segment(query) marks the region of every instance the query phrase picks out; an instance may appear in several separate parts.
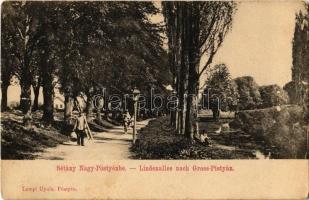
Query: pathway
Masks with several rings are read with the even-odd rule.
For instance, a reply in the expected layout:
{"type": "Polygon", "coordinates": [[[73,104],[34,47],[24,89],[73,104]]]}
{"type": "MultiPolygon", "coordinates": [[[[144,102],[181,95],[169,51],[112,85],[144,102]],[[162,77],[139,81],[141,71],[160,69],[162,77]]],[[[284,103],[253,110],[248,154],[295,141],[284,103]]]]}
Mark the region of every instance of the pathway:
{"type": "MultiPolygon", "coordinates": [[[[114,160],[131,159],[131,153],[129,149],[131,145],[132,141],[132,128],[129,129],[127,134],[124,134],[122,126],[116,126],[106,132],[99,132],[93,133],[94,137],[93,141],[85,138],[85,146],[77,146],[75,142],[70,141],[53,148],[48,148],[42,153],[38,154],[37,159],[54,160],[114,160]]],[[[141,129],[141,128],[146,126],[150,120],[150,119],[138,122],[137,123],[137,130],[141,129]]]]}

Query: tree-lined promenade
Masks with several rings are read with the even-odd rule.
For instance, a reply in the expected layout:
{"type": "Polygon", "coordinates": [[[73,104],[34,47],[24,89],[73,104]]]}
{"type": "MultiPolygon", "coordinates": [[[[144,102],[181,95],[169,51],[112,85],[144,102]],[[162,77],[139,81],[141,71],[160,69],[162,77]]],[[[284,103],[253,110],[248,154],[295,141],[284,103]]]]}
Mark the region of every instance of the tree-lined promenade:
{"type": "MultiPolygon", "coordinates": [[[[42,147],[53,147],[61,142],[65,145],[50,150],[51,154],[41,155],[46,160],[65,150],[66,154],[56,158],[70,159],[71,143],[67,143],[68,135],[79,126],[73,119],[78,115],[80,120],[79,124],[94,132],[95,142],[93,155],[114,143],[118,136],[106,139],[104,135],[113,133],[116,126],[119,133],[126,133],[128,128],[137,121],[155,119],[142,126],[138,138],[133,137],[133,145],[131,149],[126,135],[119,139],[128,146],[119,148],[126,152],[134,152],[134,156],[128,153],[123,158],[161,159],[214,158],[253,158],[257,157],[252,151],[275,154],[274,158],[295,158],[304,157],[308,121],[309,91],[309,47],[309,5],[304,2],[304,9],[296,14],[292,54],[292,80],[283,87],[276,85],[258,85],[252,76],[232,77],[227,63],[214,63],[215,58],[232,28],[238,3],[228,1],[182,2],[175,1],[158,3],[150,2],[59,2],[54,1],[46,2],[9,2],[2,3],[1,28],[1,127],[3,131],[2,144],[6,158],[34,158],[36,155],[24,155],[25,151],[36,152],[42,147]],[[14,84],[20,86],[21,90],[18,107],[10,110],[8,104],[8,87],[14,84]],[[54,108],[55,98],[58,94],[64,98],[64,109],[60,111],[54,108]],[[112,144],[107,144],[103,149],[100,140],[110,140],[112,144]],[[39,97],[43,97],[43,105],[39,106],[39,97]],[[161,23],[153,19],[162,17],[161,23]],[[120,126],[124,126],[124,130],[118,130],[120,126]],[[127,115],[130,120],[124,122],[127,115]]],[[[74,158],[88,153],[72,153],[74,158]]],[[[115,155],[123,155],[120,149],[115,155]]]]}
{"type": "MultiPolygon", "coordinates": [[[[164,27],[160,24],[151,22],[150,17],[157,14],[160,10],[151,2],[4,2],[2,6],[2,74],[2,111],[7,110],[7,90],[13,75],[17,79],[21,88],[20,103],[20,108],[23,112],[26,120],[31,118],[31,112],[38,109],[39,88],[43,87],[43,96],[44,102],[42,119],[44,123],[51,124],[54,118],[53,108],[54,88],[58,88],[65,98],[65,108],[64,115],[65,121],[71,117],[73,106],[73,100],[80,95],[86,99],[86,113],[91,114],[93,108],[93,97],[102,94],[103,89],[109,94],[130,94],[134,86],[147,93],[150,87],[156,88],[156,92],[162,92],[163,86],[169,84],[169,73],[167,69],[167,55],[163,48],[163,41],[162,32],[164,27]],[[35,97],[34,103],[30,99],[32,86],[35,97]]],[[[98,108],[97,113],[102,112],[98,108]]]]}

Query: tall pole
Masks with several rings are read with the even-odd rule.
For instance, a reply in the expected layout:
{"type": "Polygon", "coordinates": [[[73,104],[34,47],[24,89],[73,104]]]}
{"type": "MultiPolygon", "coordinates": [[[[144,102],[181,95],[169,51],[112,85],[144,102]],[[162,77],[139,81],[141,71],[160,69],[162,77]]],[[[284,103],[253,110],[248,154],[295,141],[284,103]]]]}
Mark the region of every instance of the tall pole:
{"type": "Polygon", "coordinates": [[[137,102],[134,98],[134,118],[133,133],[133,144],[135,144],[136,138],[136,124],[137,110],[137,102]]]}
{"type": "Polygon", "coordinates": [[[134,117],[133,132],[133,144],[135,144],[136,138],[136,126],[137,112],[137,108],[138,104],[136,103],[138,103],[140,91],[135,87],[133,90],[133,94],[134,108],[134,117]]]}

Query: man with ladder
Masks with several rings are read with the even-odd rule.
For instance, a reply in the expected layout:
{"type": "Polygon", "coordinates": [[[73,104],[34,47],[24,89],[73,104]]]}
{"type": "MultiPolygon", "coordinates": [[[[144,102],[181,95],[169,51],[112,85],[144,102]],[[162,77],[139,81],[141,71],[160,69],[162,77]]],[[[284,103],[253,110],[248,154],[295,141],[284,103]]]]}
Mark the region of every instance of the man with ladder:
{"type": "Polygon", "coordinates": [[[84,115],[83,117],[83,113],[80,112],[76,120],[76,123],[75,123],[73,131],[75,131],[75,132],[77,136],[77,145],[85,146],[84,145],[84,138],[86,135],[86,124],[85,120],[86,122],[84,115]]]}
{"type": "Polygon", "coordinates": [[[79,113],[74,126],[73,130],[76,134],[77,138],[77,145],[85,146],[84,145],[84,137],[87,136],[89,140],[90,139],[93,139],[93,137],[85,116],[82,112],[82,111],[77,100],[75,102],[78,109],[79,113]]]}

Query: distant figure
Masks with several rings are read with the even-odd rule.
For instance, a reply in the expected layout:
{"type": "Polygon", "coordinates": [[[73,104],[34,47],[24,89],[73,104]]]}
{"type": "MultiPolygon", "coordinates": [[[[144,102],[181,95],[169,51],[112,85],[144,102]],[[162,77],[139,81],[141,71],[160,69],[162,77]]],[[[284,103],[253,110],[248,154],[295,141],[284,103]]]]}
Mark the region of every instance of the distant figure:
{"type": "Polygon", "coordinates": [[[85,129],[86,129],[85,117],[84,117],[83,113],[79,113],[78,117],[77,118],[74,126],[73,131],[75,131],[77,136],[77,145],[85,146],[84,145],[84,138],[86,135],[85,129]]]}
{"type": "Polygon", "coordinates": [[[219,103],[219,99],[215,98],[216,99],[212,99],[211,105],[211,109],[213,113],[213,119],[216,121],[218,121],[220,117],[220,110],[219,103]]]}
{"type": "Polygon", "coordinates": [[[123,115],[123,119],[124,133],[125,135],[127,132],[127,130],[130,125],[131,121],[131,117],[128,111],[126,110],[123,115]]]}

